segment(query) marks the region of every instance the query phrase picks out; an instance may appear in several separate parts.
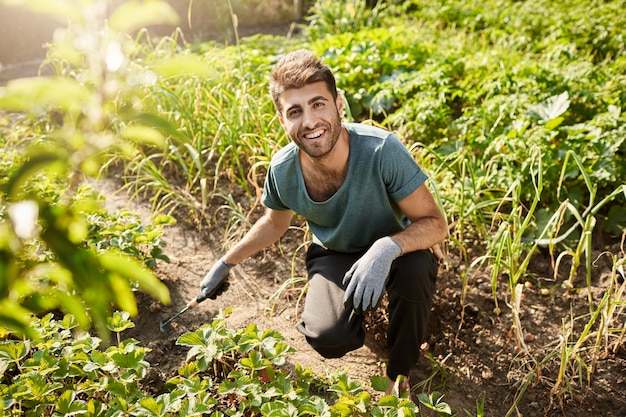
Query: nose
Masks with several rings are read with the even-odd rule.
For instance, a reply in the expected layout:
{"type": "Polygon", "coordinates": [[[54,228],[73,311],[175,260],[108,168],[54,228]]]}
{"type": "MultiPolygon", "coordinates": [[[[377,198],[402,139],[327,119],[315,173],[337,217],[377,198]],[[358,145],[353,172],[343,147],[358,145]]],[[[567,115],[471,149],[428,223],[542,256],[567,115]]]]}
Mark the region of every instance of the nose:
{"type": "Polygon", "coordinates": [[[316,126],[317,122],[317,118],[314,113],[314,112],[309,109],[305,109],[304,111],[303,109],[303,128],[308,129],[312,129],[316,126]]]}

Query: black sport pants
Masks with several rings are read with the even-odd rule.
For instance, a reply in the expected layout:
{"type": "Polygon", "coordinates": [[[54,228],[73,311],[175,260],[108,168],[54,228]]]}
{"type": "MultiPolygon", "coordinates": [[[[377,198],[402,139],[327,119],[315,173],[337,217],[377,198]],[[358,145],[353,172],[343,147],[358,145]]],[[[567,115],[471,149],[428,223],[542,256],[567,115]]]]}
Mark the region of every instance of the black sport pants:
{"type": "MultiPolygon", "coordinates": [[[[307,341],[318,353],[327,358],[337,358],[362,346],[365,338],[363,327],[364,316],[344,308],[343,302],[345,287],[342,283],[343,277],[353,264],[363,253],[343,253],[327,250],[313,243],[309,248],[306,257],[309,285],[301,320],[297,327],[300,332],[306,336],[307,341]]],[[[387,339],[390,350],[387,376],[393,380],[399,375],[408,376],[410,371],[417,363],[427,324],[435,289],[438,264],[429,249],[403,254],[393,262],[387,284],[389,324],[387,339]]]]}

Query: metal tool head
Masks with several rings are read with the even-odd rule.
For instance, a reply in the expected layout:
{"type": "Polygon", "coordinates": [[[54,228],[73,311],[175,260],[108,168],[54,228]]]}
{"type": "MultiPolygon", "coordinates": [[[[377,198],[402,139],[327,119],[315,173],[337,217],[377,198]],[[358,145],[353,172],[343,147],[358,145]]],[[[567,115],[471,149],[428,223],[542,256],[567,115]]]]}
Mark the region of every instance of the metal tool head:
{"type": "Polygon", "coordinates": [[[183,309],[173,316],[165,321],[161,321],[160,324],[160,328],[161,332],[165,333],[166,326],[168,325],[177,318],[186,312],[190,307],[190,304],[183,308],[183,309]]]}

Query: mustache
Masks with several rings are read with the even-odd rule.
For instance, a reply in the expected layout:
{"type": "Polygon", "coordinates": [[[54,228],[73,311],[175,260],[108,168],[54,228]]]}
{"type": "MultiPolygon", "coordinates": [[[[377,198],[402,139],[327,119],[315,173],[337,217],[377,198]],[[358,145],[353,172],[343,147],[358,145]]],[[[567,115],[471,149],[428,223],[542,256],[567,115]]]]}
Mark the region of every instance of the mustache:
{"type": "Polygon", "coordinates": [[[318,123],[312,128],[303,128],[298,131],[298,136],[302,136],[306,134],[314,131],[319,129],[323,129],[327,131],[331,131],[331,127],[329,124],[325,123],[318,123]]]}

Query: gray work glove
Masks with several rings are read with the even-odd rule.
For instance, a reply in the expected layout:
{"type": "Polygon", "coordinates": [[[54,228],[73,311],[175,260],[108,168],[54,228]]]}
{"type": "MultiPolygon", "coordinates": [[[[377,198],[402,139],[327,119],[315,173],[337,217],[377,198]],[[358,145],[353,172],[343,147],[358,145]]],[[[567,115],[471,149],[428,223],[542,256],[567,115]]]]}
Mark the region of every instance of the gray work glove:
{"type": "Polygon", "coordinates": [[[200,283],[200,288],[201,292],[197,299],[198,302],[202,301],[207,298],[214,299],[225,291],[230,286],[227,280],[230,271],[234,265],[225,263],[221,258],[213,266],[200,283]]]}
{"type": "Polygon", "coordinates": [[[382,298],[391,267],[393,261],[402,254],[402,250],[398,243],[391,237],[384,237],[377,240],[351,268],[345,275],[343,281],[343,285],[348,284],[345,292],[344,301],[344,305],[346,309],[353,308],[358,314],[369,310],[377,308],[382,298]]]}

